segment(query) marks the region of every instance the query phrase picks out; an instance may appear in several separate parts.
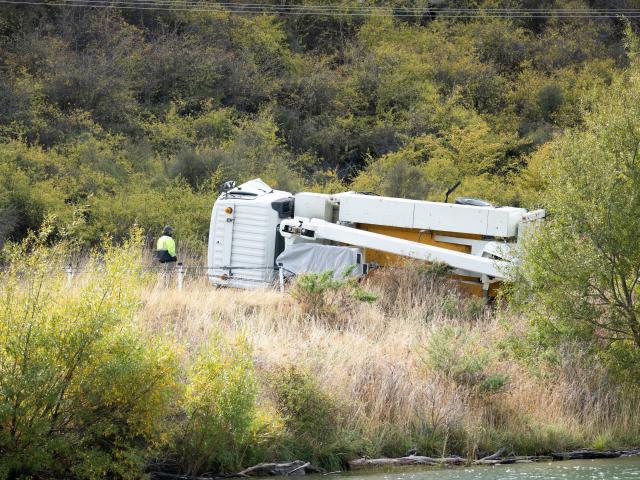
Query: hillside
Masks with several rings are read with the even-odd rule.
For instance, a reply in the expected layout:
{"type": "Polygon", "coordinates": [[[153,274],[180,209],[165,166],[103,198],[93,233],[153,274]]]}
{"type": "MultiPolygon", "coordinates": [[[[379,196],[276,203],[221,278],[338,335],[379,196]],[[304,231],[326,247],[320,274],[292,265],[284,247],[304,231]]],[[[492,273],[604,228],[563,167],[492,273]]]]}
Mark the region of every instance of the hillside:
{"type": "MultiPolygon", "coordinates": [[[[72,229],[85,245],[95,244],[105,232],[121,237],[135,221],[154,236],[165,223],[175,224],[179,239],[199,251],[206,236],[208,215],[219,182],[260,177],[278,189],[334,191],[346,188],[414,198],[441,199],[447,187],[462,179],[458,194],[481,197],[505,204],[532,206],[539,204],[539,166],[545,162],[545,143],[568,129],[580,126],[584,113],[629,62],[622,16],[565,18],[556,14],[503,17],[486,14],[454,17],[435,14],[402,17],[403,1],[385,3],[396,9],[368,15],[258,15],[217,12],[56,7],[0,4],[0,239],[21,239],[29,228],[38,228],[47,212],[54,212],[59,229],[72,229]]],[[[535,7],[603,8],[599,2],[551,1],[535,7]]],[[[496,7],[501,3],[468,1],[455,7],[496,7]]],[[[531,8],[528,1],[505,2],[509,8],[531,8]]],[[[607,8],[633,7],[632,2],[605,2],[607,8]]]]}

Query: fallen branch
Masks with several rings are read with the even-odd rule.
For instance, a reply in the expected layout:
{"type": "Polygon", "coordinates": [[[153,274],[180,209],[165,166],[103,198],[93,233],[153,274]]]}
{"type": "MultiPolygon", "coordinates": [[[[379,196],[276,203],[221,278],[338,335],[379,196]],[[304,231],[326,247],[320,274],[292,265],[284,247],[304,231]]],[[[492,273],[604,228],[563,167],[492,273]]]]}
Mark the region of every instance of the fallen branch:
{"type": "Polygon", "coordinates": [[[492,455],[486,456],[478,460],[478,461],[482,461],[495,460],[499,458],[503,455],[506,450],[506,448],[502,447],[492,455]]]}
{"type": "Polygon", "coordinates": [[[461,465],[465,463],[464,459],[460,457],[454,457],[436,458],[414,455],[396,458],[383,458],[371,459],[366,457],[350,461],[349,466],[354,469],[370,467],[393,466],[428,465],[461,465]]]}
{"type": "Polygon", "coordinates": [[[621,452],[621,456],[625,457],[632,456],[636,456],[640,455],[640,448],[635,448],[633,449],[622,450],[621,452]]]}
{"type": "MultiPolygon", "coordinates": [[[[305,468],[310,466],[310,462],[307,462],[302,465],[294,468],[294,469],[290,471],[285,475],[292,475],[301,470],[301,469],[305,469],[305,468]]],[[[305,472],[301,473],[304,474],[304,473],[305,472]]]]}
{"type": "Polygon", "coordinates": [[[477,460],[473,463],[476,465],[491,465],[506,464],[510,464],[517,463],[517,457],[504,457],[506,458],[484,459],[477,460]]]}
{"type": "Polygon", "coordinates": [[[585,459],[615,458],[620,457],[623,453],[620,451],[616,451],[612,450],[608,451],[601,451],[590,449],[581,449],[576,451],[566,452],[552,453],[551,455],[554,460],[562,460],[585,459]]]}
{"type": "Polygon", "coordinates": [[[264,476],[277,476],[300,475],[304,475],[308,473],[324,473],[324,470],[314,466],[307,462],[296,460],[296,461],[284,463],[261,463],[234,474],[228,475],[231,477],[264,476]]]}
{"type": "Polygon", "coordinates": [[[274,463],[261,463],[245,469],[239,472],[221,475],[214,477],[209,476],[201,477],[173,474],[161,472],[151,472],[150,475],[151,480],[206,480],[258,476],[296,476],[308,474],[325,474],[324,470],[314,466],[309,462],[305,462],[297,460],[292,462],[274,463]]]}
{"type": "Polygon", "coordinates": [[[420,465],[436,465],[437,463],[432,457],[417,456],[413,456],[396,458],[381,458],[371,459],[366,457],[350,461],[349,464],[351,468],[360,468],[384,466],[420,465]]]}
{"type": "Polygon", "coordinates": [[[150,472],[150,479],[153,480],[211,480],[216,477],[203,477],[183,475],[177,474],[173,474],[162,472],[150,472]]]}

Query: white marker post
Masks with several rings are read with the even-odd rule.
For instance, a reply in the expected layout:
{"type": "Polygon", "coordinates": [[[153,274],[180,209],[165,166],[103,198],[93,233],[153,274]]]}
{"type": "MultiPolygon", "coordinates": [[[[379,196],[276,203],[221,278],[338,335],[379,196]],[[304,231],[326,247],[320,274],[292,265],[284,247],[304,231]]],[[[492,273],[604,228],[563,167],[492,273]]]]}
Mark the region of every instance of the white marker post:
{"type": "Polygon", "coordinates": [[[184,272],[183,265],[182,263],[178,263],[177,266],[178,278],[177,283],[177,287],[178,291],[181,291],[183,286],[183,276],[184,272]]]}
{"type": "Polygon", "coordinates": [[[73,269],[71,263],[70,263],[66,266],[67,282],[67,288],[70,288],[72,284],[73,275],[74,275],[73,269]]]}
{"type": "Polygon", "coordinates": [[[280,293],[283,294],[285,289],[284,286],[284,269],[282,264],[279,264],[279,283],[280,293]]]}

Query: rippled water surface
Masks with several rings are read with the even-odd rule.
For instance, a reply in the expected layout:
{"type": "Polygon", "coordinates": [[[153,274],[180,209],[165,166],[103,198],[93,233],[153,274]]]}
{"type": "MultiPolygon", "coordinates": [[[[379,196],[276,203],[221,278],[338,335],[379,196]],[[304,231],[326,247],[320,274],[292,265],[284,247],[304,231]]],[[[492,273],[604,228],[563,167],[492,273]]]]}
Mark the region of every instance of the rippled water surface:
{"type": "Polygon", "coordinates": [[[552,480],[565,480],[569,479],[582,480],[640,480],[640,457],[628,457],[628,458],[597,460],[581,460],[560,462],[507,465],[444,469],[438,468],[415,470],[405,469],[382,473],[352,474],[348,475],[349,480],[490,480],[535,480],[539,479],[552,480]]]}

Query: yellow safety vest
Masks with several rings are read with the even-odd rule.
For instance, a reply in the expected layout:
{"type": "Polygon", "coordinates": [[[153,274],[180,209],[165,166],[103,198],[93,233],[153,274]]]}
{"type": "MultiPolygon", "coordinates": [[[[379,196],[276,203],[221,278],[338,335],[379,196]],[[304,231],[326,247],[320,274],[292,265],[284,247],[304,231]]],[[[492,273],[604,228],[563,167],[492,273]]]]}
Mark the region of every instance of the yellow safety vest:
{"type": "Polygon", "coordinates": [[[158,239],[157,244],[157,250],[161,251],[162,250],[166,250],[170,256],[175,257],[176,255],[176,251],[175,242],[173,238],[167,235],[163,235],[158,239]]]}

